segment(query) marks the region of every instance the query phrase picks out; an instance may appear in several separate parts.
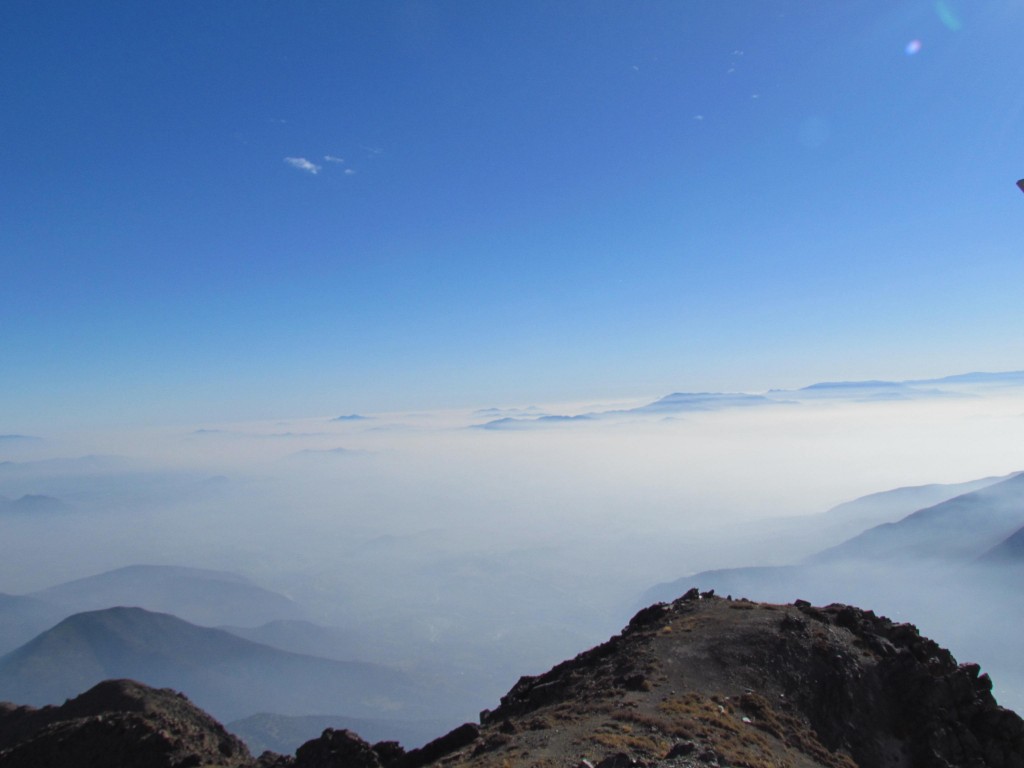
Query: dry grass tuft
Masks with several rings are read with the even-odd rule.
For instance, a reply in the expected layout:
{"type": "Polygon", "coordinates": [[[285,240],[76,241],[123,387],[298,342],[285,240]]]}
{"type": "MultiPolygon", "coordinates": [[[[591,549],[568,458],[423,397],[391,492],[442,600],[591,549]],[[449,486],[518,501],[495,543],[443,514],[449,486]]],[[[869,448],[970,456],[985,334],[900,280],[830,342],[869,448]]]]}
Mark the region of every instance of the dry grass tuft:
{"type": "Polygon", "coordinates": [[[791,714],[774,708],[769,701],[759,694],[747,693],[739,698],[739,705],[742,710],[750,715],[754,727],[777,738],[787,746],[813,758],[824,765],[836,768],[855,768],[856,764],[848,755],[831,751],[821,744],[813,730],[801,719],[791,714]]]}

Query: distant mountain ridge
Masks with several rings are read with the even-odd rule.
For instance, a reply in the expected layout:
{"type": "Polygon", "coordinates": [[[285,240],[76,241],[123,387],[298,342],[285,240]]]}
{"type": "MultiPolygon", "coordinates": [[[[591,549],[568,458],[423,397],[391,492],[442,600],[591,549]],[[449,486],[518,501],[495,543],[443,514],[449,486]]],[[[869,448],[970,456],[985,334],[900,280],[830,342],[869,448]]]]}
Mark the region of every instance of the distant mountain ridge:
{"type": "Polygon", "coordinates": [[[290,652],[338,660],[348,660],[352,658],[356,648],[351,636],[353,632],[334,627],[328,627],[301,620],[276,620],[256,627],[242,627],[227,625],[217,627],[239,637],[290,652]]]}
{"type": "Polygon", "coordinates": [[[81,612],[122,606],[143,608],[151,611],[171,614],[198,625],[213,626],[230,623],[240,627],[258,627],[277,621],[299,621],[304,615],[304,609],[286,596],[257,586],[244,577],[229,572],[173,566],[151,565],[134,565],[63,583],[25,595],[0,595],[0,656],[13,650],[63,619],[81,612]]]}
{"type": "MultiPolygon", "coordinates": [[[[895,381],[876,380],[819,382],[794,390],[775,389],[762,393],[724,392],[675,392],[644,405],[632,408],[589,412],[575,415],[546,414],[542,415],[508,415],[472,426],[479,428],[498,430],[549,426],[561,422],[673,414],[785,404],[796,405],[802,402],[826,399],[847,400],[855,402],[872,402],[969,396],[961,388],[966,385],[1003,386],[1024,386],[1024,370],[1001,373],[968,373],[934,379],[895,381]]],[[[493,408],[476,411],[479,416],[497,415],[503,410],[493,408]]]]}
{"type": "Polygon", "coordinates": [[[917,510],[926,508],[960,495],[974,491],[1012,477],[1014,473],[1009,475],[987,477],[965,482],[948,484],[930,484],[915,486],[907,486],[874,493],[837,505],[823,514],[833,518],[852,518],[861,523],[866,523],[864,529],[886,522],[893,522],[917,510]]]}
{"type": "Polygon", "coordinates": [[[756,406],[776,403],[777,401],[762,395],[741,393],[687,392],[677,392],[665,396],[647,405],[625,411],[627,413],[672,413],[682,411],[718,410],[723,408],[756,406]]]}
{"type": "Polygon", "coordinates": [[[961,374],[956,374],[938,378],[923,380],[910,380],[905,383],[912,384],[950,384],[969,383],[994,384],[1005,385],[1024,384],[1024,371],[1011,371],[1009,372],[973,372],[961,374]]]}
{"type": "Polygon", "coordinates": [[[193,623],[209,626],[228,624],[254,626],[275,620],[304,618],[303,609],[289,598],[258,586],[241,576],[229,572],[174,566],[140,564],[124,567],[68,582],[32,593],[31,597],[75,613],[118,606],[135,606],[158,612],[167,612],[193,623]]]}
{"type": "Polygon", "coordinates": [[[297,715],[337,712],[353,717],[380,718],[403,716],[407,719],[434,717],[444,712],[439,692],[434,700],[435,710],[424,709],[425,688],[404,673],[374,664],[336,661],[290,653],[239,638],[221,630],[195,626],[170,615],[150,612],[139,608],[113,608],[73,615],[0,659],[0,698],[36,705],[55,704],[107,678],[132,678],[157,687],[171,687],[189,692],[191,698],[219,718],[230,721],[268,710],[297,715]]]}
{"type": "Polygon", "coordinates": [[[874,527],[839,545],[825,550],[809,559],[810,563],[834,561],[838,559],[907,559],[911,558],[948,559],[967,561],[980,556],[1024,525],[1024,474],[1015,474],[1009,478],[916,511],[899,521],[874,527]]]}
{"type": "Polygon", "coordinates": [[[891,564],[897,567],[925,560],[943,561],[968,565],[994,548],[1024,526],[1024,473],[1019,472],[1003,477],[990,477],[959,484],[907,487],[869,495],[833,508],[827,512],[807,519],[807,526],[834,517],[853,515],[858,521],[898,514],[898,520],[878,524],[836,545],[828,547],[804,559],[802,563],[782,566],[754,566],[706,571],[654,586],[644,593],[640,602],[669,599],[690,583],[700,583],[722,592],[774,599],[820,577],[821,569],[843,565],[857,573],[857,563],[891,564]],[[907,512],[908,502],[933,502],[922,508],[907,512]]]}

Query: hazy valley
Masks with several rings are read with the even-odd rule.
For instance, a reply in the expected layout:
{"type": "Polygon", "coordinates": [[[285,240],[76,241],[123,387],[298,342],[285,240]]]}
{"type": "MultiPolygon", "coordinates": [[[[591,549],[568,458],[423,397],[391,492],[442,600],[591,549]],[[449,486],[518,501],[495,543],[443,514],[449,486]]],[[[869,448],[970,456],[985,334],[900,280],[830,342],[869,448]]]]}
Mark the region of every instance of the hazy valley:
{"type": "Polygon", "coordinates": [[[405,414],[195,427],[158,433],[47,437],[5,446],[7,460],[0,465],[0,527],[6,555],[0,567],[0,698],[28,704],[58,703],[103,679],[125,677],[182,690],[221,721],[236,721],[256,743],[296,746],[333,718],[412,745],[468,719],[495,700],[522,674],[540,670],[608,637],[643,604],[675,598],[693,586],[757,600],[854,603],[918,625],[957,654],[992,671],[1000,704],[1024,707],[1024,681],[1013,640],[1024,627],[1024,606],[1017,592],[1024,511],[1024,391],[1019,374],[989,374],[922,382],[833,384],[755,395],[675,394],[647,402],[405,414]]]}

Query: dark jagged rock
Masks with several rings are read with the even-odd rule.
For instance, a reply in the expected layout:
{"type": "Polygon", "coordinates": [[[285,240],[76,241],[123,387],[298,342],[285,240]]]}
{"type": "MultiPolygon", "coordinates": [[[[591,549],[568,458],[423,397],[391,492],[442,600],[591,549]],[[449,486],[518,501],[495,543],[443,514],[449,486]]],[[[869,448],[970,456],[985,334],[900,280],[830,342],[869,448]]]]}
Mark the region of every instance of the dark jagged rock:
{"type": "MultiPolygon", "coordinates": [[[[476,724],[466,723],[443,736],[430,742],[419,749],[412,750],[394,764],[400,768],[417,768],[429,764],[446,755],[475,743],[480,735],[480,729],[476,724]]],[[[507,742],[507,737],[502,741],[507,742]]]]}
{"type": "Polygon", "coordinates": [[[595,768],[631,768],[638,765],[637,761],[625,753],[620,752],[610,756],[600,761],[595,768]]]}
{"type": "Polygon", "coordinates": [[[349,730],[326,729],[319,738],[307,742],[296,751],[295,768],[382,768],[382,764],[379,756],[370,745],[349,730]]]}
{"type": "Polygon", "coordinates": [[[185,768],[192,766],[212,765],[241,768],[252,764],[253,760],[244,744],[208,715],[190,703],[184,696],[169,689],[153,689],[130,680],[112,680],[101,683],[59,707],[34,708],[5,705],[0,709],[0,764],[5,768],[67,768],[113,766],[125,768],[185,768]]]}
{"type": "Polygon", "coordinates": [[[295,762],[295,758],[291,756],[285,756],[268,751],[264,751],[254,763],[254,768],[294,768],[295,762]]]}
{"type": "Polygon", "coordinates": [[[380,761],[384,766],[391,766],[396,764],[405,756],[405,750],[398,742],[392,741],[384,741],[373,744],[373,750],[377,754],[380,761]]]}

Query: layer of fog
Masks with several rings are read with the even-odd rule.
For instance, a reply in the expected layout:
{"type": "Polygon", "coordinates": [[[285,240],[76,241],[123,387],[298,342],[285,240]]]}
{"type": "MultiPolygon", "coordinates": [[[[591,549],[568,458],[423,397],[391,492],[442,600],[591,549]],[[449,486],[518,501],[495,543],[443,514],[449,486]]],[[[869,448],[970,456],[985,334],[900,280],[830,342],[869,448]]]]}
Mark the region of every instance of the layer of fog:
{"type": "MultiPolygon", "coordinates": [[[[790,563],[842,540],[847,532],[777,518],[807,518],[861,495],[901,486],[958,482],[1024,469],[1024,393],[1006,388],[976,396],[872,402],[822,400],[710,411],[565,422],[512,431],[475,429],[495,415],[469,411],[422,414],[372,414],[366,419],[319,418],[250,424],[201,424],[191,428],[81,435],[42,435],[40,440],[0,446],[0,495],[14,500],[27,494],[52,495],[71,508],[55,514],[0,516],[0,592],[23,594],[58,583],[134,563],[172,564],[233,571],[294,598],[317,624],[347,628],[351,653],[364,659],[461,674],[480,697],[466,708],[489,706],[520,674],[535,673],[619,630],[650,586],[706,569],[790,563]]],[[[577,404],[540,408],[541,412],[568,414],[609,410],[608,405],[577,404]]]]}

